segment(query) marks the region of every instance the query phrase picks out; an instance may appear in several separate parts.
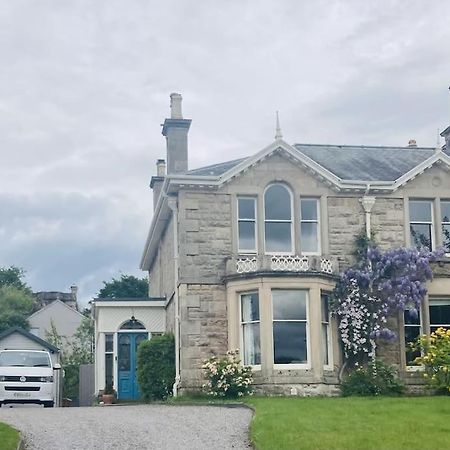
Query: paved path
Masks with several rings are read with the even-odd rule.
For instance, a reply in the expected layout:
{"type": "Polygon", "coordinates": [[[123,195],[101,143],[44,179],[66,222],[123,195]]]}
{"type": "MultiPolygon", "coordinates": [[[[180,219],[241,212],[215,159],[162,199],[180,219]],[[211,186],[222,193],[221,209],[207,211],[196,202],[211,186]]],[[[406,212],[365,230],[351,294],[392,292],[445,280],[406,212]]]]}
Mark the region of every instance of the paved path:
{"type": "Polygon", "coordinates": [[[27,444],[27,450],[105,450],[114,449],[123,450],[132,449],[185,450],[214,450],[231,449],[242,450],[251,448],[248,441],[248,428],[252,414],[249,409],[238,407],[150,405],[122,406],[76,408],[4,407],[0,408],[0,422],[8,423],[22,432],[27,444]]]}

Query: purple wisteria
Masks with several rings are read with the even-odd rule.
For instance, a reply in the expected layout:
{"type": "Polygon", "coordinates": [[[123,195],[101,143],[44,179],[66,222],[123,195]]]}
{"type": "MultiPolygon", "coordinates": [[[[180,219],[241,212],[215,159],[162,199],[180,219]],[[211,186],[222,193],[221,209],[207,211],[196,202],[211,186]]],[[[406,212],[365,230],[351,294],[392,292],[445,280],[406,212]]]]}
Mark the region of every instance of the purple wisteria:
{"type": "Polygon", "coordinates": [[[420,310],[420,306],[427,292],[426,282],[432,279],[432,271],[429,263],[444,255],[442,251],[430,252],[424,249],[400,248],[392,249],[382,253],[378,248],[368,247],[367,257],[356,266],[348,269],[342,274],[334,292],[333,310],[339,321],[339,328],[346,358],[355,362],[375,358],[376,339],[392,340],[396,336],[395,332],[388,327],[387,319],[390,314],[407,309],[413,314],[420,310]]]}

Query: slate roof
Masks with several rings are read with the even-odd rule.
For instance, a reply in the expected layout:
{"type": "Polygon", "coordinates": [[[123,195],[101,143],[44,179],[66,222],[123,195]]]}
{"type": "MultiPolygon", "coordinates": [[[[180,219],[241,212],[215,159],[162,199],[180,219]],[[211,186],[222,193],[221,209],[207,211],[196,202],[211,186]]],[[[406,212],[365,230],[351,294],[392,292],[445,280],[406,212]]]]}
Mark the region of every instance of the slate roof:
{"type": "MultiPolygon", "coordinates": [[[[319,164],[338,177],[344,180],[373,181],[394,181],[434,154],[435,148],[388,147],[382,146],[323,145],[317,144],[294,144],[294,148],[319,164]]],[[[211,176],[221,176],[248,158],[242,158],[187,171],[186,175],[211,176]]]]}
{"type": "Polygon", "coordinates": [[[376,181],[394,181],[434,154],[435,148],[388,147],[337,145],[326,145],[294,144],[295,148],[321,165],[340,178],[347,180],[376,181]]]}
{"type": "Polygon", "coordinates": [[[215,176],[219,176],[225,173],[234,167],[238,164],[247,159],[248,158],[243,158],[207,166],[186,172],[187,175],[195,175],[206,176],[210,175],[215,176]]]}

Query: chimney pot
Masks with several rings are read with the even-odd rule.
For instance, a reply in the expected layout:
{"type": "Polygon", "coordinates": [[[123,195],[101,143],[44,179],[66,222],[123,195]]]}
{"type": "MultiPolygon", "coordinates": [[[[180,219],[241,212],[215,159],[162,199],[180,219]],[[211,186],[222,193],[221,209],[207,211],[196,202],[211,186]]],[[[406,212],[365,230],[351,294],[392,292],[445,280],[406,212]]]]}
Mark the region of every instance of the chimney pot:
{"type": "Polygon", "coordinates": [[[157,176],[159,177],[163,177],[165,176],[166,168],[166,163],[164,159],[158,159],[156,164],[157,168],[157,176]]]}
{"type": "Polygon", "coordinates": [[[411,148],[417,148],[417,143],[415,139],[410,139],[408,143],[408,147],[411,148]]]}
{"type": "Polygon", "coordinates": [[[173,94],[170,94],[171,103],[170,101],[171,114],[171,118],[174,119],[183,119],[182,110],[182,95],[178,93],[171,93],[173,94]]]}

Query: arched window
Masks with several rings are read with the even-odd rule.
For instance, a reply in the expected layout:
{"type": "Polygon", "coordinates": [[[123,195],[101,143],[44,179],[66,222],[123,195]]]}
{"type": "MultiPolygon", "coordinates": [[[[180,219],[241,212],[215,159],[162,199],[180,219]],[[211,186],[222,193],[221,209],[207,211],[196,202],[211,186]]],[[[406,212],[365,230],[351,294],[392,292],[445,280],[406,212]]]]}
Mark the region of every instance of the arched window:
{"type": "Polygon", "coordinates": [[[283,184],[273,184],[266,189],[264,196],[265,244],[265,251],[269,253],[290,253],[293,251],[292,246],[292,206],[291,195],[288,189],[283,184]]]}
{"type": "Polygon", "coordinates": [[[131,319],[121,325],[120,330],[145,330],[145,326],[133,316],[132,315],[131,319]]]}

